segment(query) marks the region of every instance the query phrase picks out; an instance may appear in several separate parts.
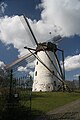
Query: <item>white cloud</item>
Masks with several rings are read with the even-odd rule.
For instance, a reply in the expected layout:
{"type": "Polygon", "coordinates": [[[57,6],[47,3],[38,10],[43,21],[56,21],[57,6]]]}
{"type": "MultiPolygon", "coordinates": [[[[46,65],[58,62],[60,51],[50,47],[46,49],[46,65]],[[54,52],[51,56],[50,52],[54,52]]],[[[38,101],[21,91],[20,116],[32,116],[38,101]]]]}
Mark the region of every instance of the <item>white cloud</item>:
{"type": "MultiPolygon", "coordinates": [[[[56,35],[59,34],[66,36],[74,35],[75,34],[79,34],[80,36],[80,1],[78,0],[42,0],[42,4],[39,5],[39,9],[40,8],[42,7],[41,18],[39,21],[28,19],[29,22],[31,26],[38,41],[39,42],[47,41],[47,40],[56,35]],[[49,34],[50,32],[52,33],[51,35],[49,34]]],[[[20,55],[23,55],[27,53],[27,50],[24,49],[24,46],[28,46],[31,47],[33,46],[31,41],[32,39],[32,38],[28,30],[27,25],[26,28],[26,32],[24,28],[24,27],[19,18],[17,14],[16,16],[8,17],[9,16],[1,17],[0,20],[0,40],[7,45],[9,44],[13,44],[15,48],[17,48],[20,53],[20,55]]],[[[76,55],[74,56],[70,56],[65,59],[65,67],[67,71],[72,70],[78,68],[80,68],[79,58],[80,55],[76,55]]],[[[4,9],[6,7],[5,5],[4,9]]],[[[3,10],[2,10],[3,12],[5,11],[3,10]]],[[[24,24],[24,19],[23,22],[24,24]]],[[[37,6],[36,8],[38,8],[37,6]]]]}
{"type": "Polygon", "coordinates": [[[54,25],[52,24],[55,24],[58,28],[58,25],[61,29],[61,30],[60,32],[65,35],[72,35],[76,33],[76,34],[80,34],[80,25],[79,27],[80,23],[80,13],[79,15],[80,11],[80,1],[78,0],[41,0],[43,1],[42,6],[44,9],[41,14],[42,18],[42,20],[46,21],[46,23],[54,25]]]}
{"type": "MultiPolygon", "coordinates": [[[[43,8],[41,14],[41,20],[37,21],[36,20],[32,21],[33,20],[29,19],[28,20],[31,26],[38,41],[39,42],[47,41],[49,39],[58,34],[60,34],[66,36],[77,34],[80,34],[80,14],[79,16],[80,10],[80,1],[76,0],[42,0],[42,4],[39,5],[39,9],[41,7],[43,8]],[[49,34],[51,31],[51,35],[49,34]]],[[[10,17],[6,16],[2,18],[1,16],[0,21],[0,37],[1,41],[5,43],[6,44],[11,44],[11,42],[14,46],[14,47],[18,49],[21,55],[24,54],[26,54],[26,50],[23,49],[26,45],[30,47],[32,47],[33,46],[31,41],[32,39],[31,35],[30,34],[26,25],[26,32],[23,25],[24,23],[24,20],[22,20],[23,22],[23,24],[21,22],[18,16],[16,16],[18,15],[10,17]]]]}
{"type": "Polygon", "coordinates": [[[13,44],[15,48],[17,48],[22,55],[22,53],[26,54],[26,50],[24,50],[24,46],[28,45],[29,46],[33,45],[32,44],[29,37],[28,33],[25,31],[24,27],[21,22],[18,16],[16,16],[10,17],[6,16],[2,18],[0,18],[0,37],[1,41],[7,45],[9,44],[13,44]]]}
{"type": "Polygon", "coordinates": [[[33,63],[29,63],[24,67],[22,66],[18,67],[17,71],[21,73],[24,73],[33,77],[32,78],[34,77],[34,70],[31,69],[34,68],[34,61],[33,63]]]}
{"type": "Polygon", "coordinates": [[[21,72],[27,72],[27,68],[26,67],[20,66],[19,68],[18,66],[18,71],[21,72]]]}
{"type": "Polygon", "coordinates": [[[76,49],[75,53],[78,54],[79,54],[79,49],[76,49]]]}
{"type": "Polygon", "coordinates": [[[0,69],[4,69],[5,65],[3,61],[0,61],[0,69]]]}
{"type": "Polygon", "coordinates": [[[35,64],[34,60],[33,62],[27,64],[27,68],[34,68],[35,64]]]}
{"type": "Polygon", "coordinates": [[[30,70],[29,75],[31,75],[32,79],[34,77],[34,73],[35,72],[31,71],[30,70]]]}
{"type": "Polygon", "coordinates": [[[27,65],[25,67],[21,66],[18,67],[18,71],[23,72],[30,72],[32,68],[33,70],[35,62],[34,61],[30,63],[27,63],[27,65]]]}
{"type": "Polygon", "coordinates": [[[3,2],[0,4],[0,14],[4,13],[5,11],[6,6],[7,8],[7,4],[3,2]]]}
{"type": "MultiPolygon", "coordinates": [[[[18,51],[19,49],[20,55],[26,54],[27,49],[26,51],[24,48],[24,46],[32,47],[33,46],[32,41],[34,42],[35,41],[31,38],[33,37],[31,36],[27,27],[27,24],[26,27],[27,32],[26,30],[25,32],[25,29],[23,25],[24,23],[24,22],[23,20],[23,24],[21,22],[19,18],[19,16],[15,16],[11,17],[6,16],[2,18],[0,18],[0,37],[1,41],[7,45],[9,44],[13,44],[16,49],[17,47],[18,51]]],[[[30,23],[35,35],[38,40],[38,42],[41,42],[47,40],[52,36],[49,35],[49,31],[51,31],[52,27],[50,24],[49,26],[45,25],[43,21],[39,20],[41,21],[35,22],[37,21],[32,21],[29,19],[28,19],[30,23]],[[51,27],[49,27],[50,25],[51,27]]]]}
{"type": "Polygon", "coordinates": [[[73,76],[75,80],[76,79],[80,76],[80,74],[76,74],[73,76]]]}
{"type": "Polygon", "coordinates": [[[69,56],[65,58],[64,64],[65,66],[65,70],[68,71],[74,70],[80,68],[80,53],[79,55],[69,56]]]}

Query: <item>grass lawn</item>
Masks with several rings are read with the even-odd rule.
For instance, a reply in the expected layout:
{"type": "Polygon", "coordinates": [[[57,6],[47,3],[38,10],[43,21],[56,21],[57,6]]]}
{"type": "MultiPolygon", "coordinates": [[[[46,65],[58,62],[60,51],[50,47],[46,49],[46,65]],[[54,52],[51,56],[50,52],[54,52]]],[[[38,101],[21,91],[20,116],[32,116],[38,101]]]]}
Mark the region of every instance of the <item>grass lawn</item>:
{"type": "MultiPolygon", "coordinates": [[[[70,102],[75,101],[75,100],[80,99],[80,93],[70,92],[72,93],[64,92],[37,92],[35,93],[36,92],[32,93],[31,105],[31,109],[32,111],[36,111],[37,112],[33,114],[38,114],[45,113],[56,108],[64,105],[70,102]]],[[[30,102],[28,98],[27,100],[27,93],[25,92],[23,92],[21,93],[23,97],[22,96],[23,100],[22,98],[20,102],[23,106],[27,107],[28,106],[29,107],[30,106],[30,102]]],[[[29,95],[28,93],[28,97],[29,99],[29,95]]]]}
{"type": "MultiPolygon", "coordinates": [[[[65,92],[32,92],[32,93],[29,91],[20,89],[19,92],[19,100],[16,107],[14,103],[13,107],[10,107],[9,110],[6,106],[7,101],[6,98],[6,94],[0,95],[0,120],[4,120],[9,119],[7,120],[12,120],[16,119],[14,120],[20,119],[18,120],[23,120],[27,118],[29,120],[33,119],[31,120],[33,120],[34,117],[34,120],[37,115],[45,114],[50,111],[56,108],[64,105],[70,102],[74,101],[78,99],[80,99],[80,91],[72,92],[71,93],[65,92]],[[30,109],[30,104],[31,106],[31,112],[30,109]],[[31,102],[30,103],[30,98],[31,98],[31,102]],[[31,94],[31,97],[30,96],[31,94]]],[[[10,100],[11,102],[13,101],[11,100],[10,100]]]]}

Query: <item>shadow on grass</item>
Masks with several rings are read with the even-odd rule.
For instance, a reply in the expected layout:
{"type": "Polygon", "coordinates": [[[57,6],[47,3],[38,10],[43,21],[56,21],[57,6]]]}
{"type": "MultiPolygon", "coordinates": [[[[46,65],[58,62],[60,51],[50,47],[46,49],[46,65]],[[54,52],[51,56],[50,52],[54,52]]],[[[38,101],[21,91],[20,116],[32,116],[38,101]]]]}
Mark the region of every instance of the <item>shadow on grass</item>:
{"type": "Polygon", "coordinates": [[[20,98],[18,97],[15,98],[12,93],[10,96],[6,96],[4,100],[3,98],[1,101],[2,102],[2,106],[0,106],[1,107],[0,112],[0,120],[35,120],[36,116],[38,113],[41,114],[42,114],[41,111],[35,110],[31,111],[30,106],[29,107],[25,106],[20,103],[20,98]]]}
{"type": "Polygon", "coordinates": [[[22,99],[20,101],[20,98],[14,98],[12,94],[11,96],[6,96],[0,97],[1,98],[0,103],[1,103],[0,106],[0,120],[35,120],[37,116],[42,114],[42,112],[37,110],[31,110],[30,107],[25,106],[20,103],[20,102],[22,99]]]}
{"type": "Polygon", "coordinates": [[[42,114],[41,111],[33,110],[32,112],[29,108],[26,108],[24,106],[13,106],[13,107],[12,106],[9,106],[5,108],[2,111],[0,111],[0,120],[35,120],[39,116],[39,114],[42,114]],[[38,114],[38,113],[40,113],[38,114]]]}

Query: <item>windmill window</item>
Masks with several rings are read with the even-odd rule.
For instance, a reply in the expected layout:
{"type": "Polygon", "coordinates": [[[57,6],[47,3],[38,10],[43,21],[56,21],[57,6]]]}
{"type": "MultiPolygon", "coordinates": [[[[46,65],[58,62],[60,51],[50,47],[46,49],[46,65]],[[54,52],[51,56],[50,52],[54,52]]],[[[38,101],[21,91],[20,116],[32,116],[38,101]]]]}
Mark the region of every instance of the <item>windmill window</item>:
{"type": "Polygon", "coordinates": [[[39,91],[42,92],[42,90],[39,91]]]}
{"type": "Polygon", "coordinates": [[[56,81],[54,81],[54,86],[56,86],[56,81]]]}
{"type": "Polygon", "coordinates": [[[37,70],[35,73],[35,76],[37,76],[37,70]]]}
{"type": "Polygon", "coordinates": [[[54,71],[52,71],[52,72],[54,76],[54,71]]]}
{"type": "Polygon", "coordinates": [[[36,64],[37,66],[38,64],[38,60],[36,64]]]}

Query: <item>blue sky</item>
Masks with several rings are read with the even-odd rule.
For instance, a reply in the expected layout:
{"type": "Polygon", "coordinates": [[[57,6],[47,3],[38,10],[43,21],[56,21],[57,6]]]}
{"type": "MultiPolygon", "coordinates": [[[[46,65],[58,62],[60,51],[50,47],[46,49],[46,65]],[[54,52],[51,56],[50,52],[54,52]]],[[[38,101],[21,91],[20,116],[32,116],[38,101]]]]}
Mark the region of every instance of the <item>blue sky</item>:
{"type": "MultiPolygon", "coordinates": [[[[25,1],[27,0],[16,0],[18,1],[14,0],[2,0],[1,3],[4,2],[8,5],[7,6],[4,13],[1,14],[1,16],[5,16],[6,15],[11,16],[16,15],[20,15],[24,14],[33,20],[35,19],[39,20],[37,19],[40,19],[40,11],[38,8],[37,10],[35,9],[36,5],[40,3],[40,0],[35,0],[34,2],[31,0],[25,1]]],[[[12,44],[7,46],[5,46],[0,40],[0,49],[1,49],[0,53],[1,57],[0,55],[0,60],[4,61],[7,65],[8,64],[12,62],[14,60],[15,60],[18,54],[17,48],[16,50],[12,44]],[[8,49],[10,45],[10,50],[7,49],[7,47],[8,49]]]]}
{"type": "Polygon", "coordinates": [[[7,0],[5,1],[9,7],[6,8],[5,14],[6,14],[10,16],[15,15],[19,15],[24,14],[28,16],[29,18],[34,19],[39,19],[40,17],[40,10],[39,9],[35,10],[36,4],[37,6],[40,2],[40,0],[33,0],[35,1],[29,0],[16,0],[18,1],[14,0],[7,0]]]}
{"type": "MultiPolygon", "coordinates": [[[[59,42],[58,47],[59,45],[59,48],[63,49],[65,54],[65,59],[66,75],[66,79],[72,80],[75,79],[79,79],[74,77],[78,76],[80,73],[80,36],[79,38],[80,31],[79,26],[80,28],[80,18],[78,13],[80,10],[80,2],[78,1],[75,2],[75,0],[68,2],[66,1],[68,0],[64,0],[64,4],[65,6],[62,5],[63,0],[56,0],[56,2],[53,1],[55,0],[50,0],[50,2],[47,0],[42,0],[44,1],[38,0],[2,0],[0,3],[1,5],[2,3],[2,7],[0,7],[0,19],[3,17],[7,16],[7,22],[2,27],[7,29],[6,25],[7,26],[9,24],[8,20],[11,19],[15,18],[16,22],[18,18],[14,16],[25,14],[27,18],[29,18],[30,19],[32,23],[31,24],[36,32],[35,33],[35,34],[38,40],[39,39],[37,34],[41,34],[42,34],[43,38],[42,42],[43,41],[47,38],[48,39],[51,37],[47,34],[51,31],[48,30],[55,30],[51,27],[57,26],[56,27],[57,35],[58,33],[64,36],[63,40],[59,42]],[[37,25],[40,27],[35,30],[35,29],[35,25],[37,25]],[[41,30],[43,30],[43,33],[41,33],[41,30]],[[40,33],[38,32],[37,31],[40,30],[40,33]],[[53,2],[52,3],[52,4],[49,3],[53,2]],[[35,24],[34,22],[35,19],[35,24]],[[60,8],[59,7],[60,4],[60,8]],[[63,10],[64,8],[64,12],[63,10]],[[67,58],[67,62],[66,60],[67,58]],[[43,4],[40,4],[41,3],[43,4]],[[61,10],[58,10],[59,9],[61,10]],[[44,37],[45,36],[47,37],[44,37]]],[[[22,47],[28,42],[24,43],[21,47],[21,44],[19,45],[16,44],[13,38],[8,35],[6,40],[6,38],[1,38],[0,36],[0,61],[3,61],[5,64],[9,64],[17,58],[19,57],[17,56],[24,53],[22,49],[22,47]],[[12,38],[13,40],[13,42],[9,40],[9,41],[7,40],[8,38],[12,38]]],[[[54,31],[52,34],[52,37],[55,33],[56,34],[54,31]]],[[[14,30],[15,27],[9,29],[14,30]]],[[[9,35],[10,32],[9,30],[9,33],[7,32],[9,35]]],[[[2,32],[4,31],[0,30],[2,32]]],[[[1,24],[3,25],[2,22],[1,24]]],[[[17,31],[16,34],[17,36],[17,31]]],[[[12,32],[11,34],[13,35],[12,32]]],[[[17,41],[17,38],[16,39],[17,41]]]]}

